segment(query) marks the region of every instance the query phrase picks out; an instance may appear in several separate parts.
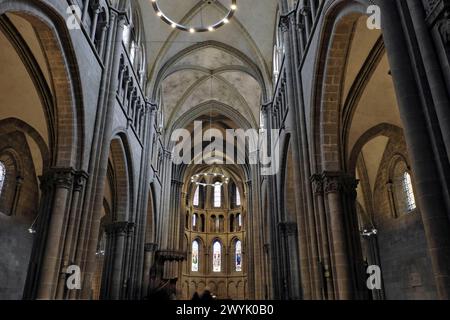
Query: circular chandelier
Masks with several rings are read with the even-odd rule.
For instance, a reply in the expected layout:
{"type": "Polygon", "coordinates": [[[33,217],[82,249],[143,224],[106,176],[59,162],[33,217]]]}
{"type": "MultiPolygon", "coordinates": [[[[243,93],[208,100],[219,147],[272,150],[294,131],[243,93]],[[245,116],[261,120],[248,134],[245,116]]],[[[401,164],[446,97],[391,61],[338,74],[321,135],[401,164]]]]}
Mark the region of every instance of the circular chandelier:
{"type": "Polygon", "coordinates": [[[189,26],[178,23],[174,21],[165,14],[161,9],[158,3],[158,0],[151,0],[153,8],[155,11],[157,16],[163,21],[174,29],[176,29],[192,33],[203,32],[211,32],[216,30],[229,22],[234,15],[237,8],[237,0],[231,0],[231,5],[228,12],[224,18],[208,26],[189,26]]]}
{"type": "Polygon", "coordinates": [[[205,187],[209,186],[213,187],[214,186],[223,186],[224,184],[228,184],[229,180],[230,179],[223,174],[221,173],[199,173],[201,174],[196,174],[191,177],[191,183],[193,183],[196,185],[201,186],[205,186],[205,187]],[[215,180],[213,183],[209,182],[200,182],[200,179],[203,179],[204,177],[205,181],[213,179],[214,180],[215,180]]]}

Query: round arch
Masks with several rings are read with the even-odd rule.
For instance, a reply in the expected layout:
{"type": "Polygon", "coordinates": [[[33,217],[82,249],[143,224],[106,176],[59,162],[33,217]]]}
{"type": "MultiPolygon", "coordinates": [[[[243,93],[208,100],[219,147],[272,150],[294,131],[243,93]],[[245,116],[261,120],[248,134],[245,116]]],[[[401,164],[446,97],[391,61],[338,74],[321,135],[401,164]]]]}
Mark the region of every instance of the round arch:
{"type": "Polygon", "coordinates": [[[55,136],[53,145],[49,147],[51,151],[51,164],[60,167],[81,167],[83,163],[84,149],[84,134],[82,125],[84,118],[80,76],[72,42],[63,17],[59,15],[56,9],[47,4],[19,0],[0,3],[0,15],[7,13],[13,13],[28,21],[35,28],[37,37],[41,40],[43,51],[47,57],[51,57],[53,63],[48,65],[51,77],[54,82],[55,107],[47,112],[53,116],[51,123],[55,123],[55,127],[50,130],[55,136]]]}
{"type": "Polygon", "coordinates": [[[313,82],[314,83],[312,95],[313,99],[312,105],[311,126],[314,140],[312,153],[316,159],[313,164],[316,168],[316,172],[325,171],[340,171],[343,165],[342,152],[340,148],[341,135],[340,130],[342,125],[340,119],[342,100],[342,81],[346,71],[347,61],[346,53],[351,45],[353,37],[354,24],[358,19],[366,14],[366,9],[370,2],[363,0],[355,0],[351,1],[335,1],[324,9],[325,13],[324,26],[321,31],[321,41],[317,56],[313,82]]]}

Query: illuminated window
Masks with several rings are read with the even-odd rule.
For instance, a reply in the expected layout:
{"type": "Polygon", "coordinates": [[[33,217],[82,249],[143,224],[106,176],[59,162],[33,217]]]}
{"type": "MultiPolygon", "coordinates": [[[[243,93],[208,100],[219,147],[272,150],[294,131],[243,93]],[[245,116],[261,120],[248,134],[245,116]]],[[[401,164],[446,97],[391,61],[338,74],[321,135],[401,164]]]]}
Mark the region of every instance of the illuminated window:
{"type": "Polygon", "coordinates": [[[199,206],[199,188],[197,185],[195,192],[194,191],[193,204],[195,206],[199,206]]]}
{"type": "Polygon", "coordinates": [[[236,186],[236,205],[239,206],[241,205],[241,199],[239,190],[236,186]]]}
{"type": "Polygon", "coordinates": [[[0,195],[1,195],[6,176],[6,168],[3,162],[0,161],[0,195]]]}
{"type": "Polygon", "coordinates": [[[221,185],[218,183],[217,182],[214,186],[214,207],[216,208],[220,208],[221,206],[221,185]]]}
{"type": "Polygon", "coordinates": [[[135,61],[137,50],[137,46],[135,41],[134,40],[131,42],[130,55],[130,59],[132,65],[133,63],[133,66],[135,61]]]}
{"type": "Polygon", "coordinates": [[[221,245],[219,241],[215,241],[213,247],[213,272],[221,272],[221,245]]]}
{"type": "Polygon", "coordinates": [[[394,158],[392,161],[393,165],[391,175],[392,178],[387,182],[387,189],[389,197],[389,203],[393,218],[397,218],[404,214],[409,214],[415,211],[417,206],[414,194],[414,190],[412,182],[412,179],[408,165],[403,159],[394,158]]]}
{"type": "Polygon", "coordinates": [[[416,203],[410,174],[406,171],[403,175],[403,177],[402,184],[405,197],[405,203],[406,209],[409,213],[410,212],[416,209],[416,203]]]}
{"type": "Polygon", "coordinates": [[[124,25],[123,34],[123,43],[124,43],[127,48],[130,42],[131,32],[131,27],[128,25],[124,25]]]}
{"type": "Polygon", "coordinates": [[[194,214],[192,217],[192,227],[193,227],[195,228],[197,224],[197,214],[194,214]]]}
{"type": "Polygon", "coordinates": [[[197,240],[195,240],[192,244],[192,263],[191,270],[194,272],[198,272],[199,270],[199,244],[197,240]]]}
{"type": "Polygon", "coordinates": [[[240,227],[242,227],[242,218],[241,214],[239,214],[237,215],[238,225],[240,227]]]}
{"type": "Polygon", "coordinates": [[[242,241],[238,240],[235,245],[235,269],[237,272],[241,272],[242,270],[242,253],[241,242],[242,241]]]}

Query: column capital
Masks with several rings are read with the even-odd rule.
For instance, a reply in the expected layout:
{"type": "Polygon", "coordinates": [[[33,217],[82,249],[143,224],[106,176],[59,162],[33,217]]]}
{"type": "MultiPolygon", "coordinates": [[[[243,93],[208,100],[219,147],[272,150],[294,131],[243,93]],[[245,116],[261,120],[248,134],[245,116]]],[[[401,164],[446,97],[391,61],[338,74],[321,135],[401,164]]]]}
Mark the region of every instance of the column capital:
{"type": "Polygon", "coordinates": [[[54,167],[45,171],[43,175],[39,177],[41,184],[41,188],[44,189],[54,186],[58,188],[64,188],[69,189],[73,187],[74,177],[76,175],[77,171],[70,167],[66,168],[60,167],[54,167]]]}
{"type": "Polygon", "coordinates": [[[266,112],[271,108],[273,103],[270,101],[271,102],[266,102],[261,105],[261,110],[262,112],[266,112]]]}
{"type": "Polygon", "coordinates": [[[341,173],[339,172],[324,172],[322,175],[324,192],[327,194],[332,193],[338,193],[341,189],[341,173]]]}
{"type": "Polygon", "coordinates": [[[75,173],[74,182],[74,190],[80,192],[83,188],[89,176],[87,172],[83,171],[78,171],[75,173]]]}
{"type": "Polygon", "coordinates": [[[145,243],[144,247],[144,251],[147,252],[155,252],[157,248],[157,244],[155,243],[145,243]]]}
{"type": "Polygon", "coordinates": [[[358,185],[359,181],[352,176],[342,172],[324,172],[322,175],[324,192],[328,194],[329,193],[334,193],[343,192],[347,194],[351,195],[355,197],[356,195],[356,189],[358,185]]]}
{"type": "Polygon", "coordinates": [[[145,100],[146,108],[147,112],[152,113],[153,113],[158,110],[158,105],[155,103],[150,101],[150,99],[146,98],[145,100]]]}
{"type": "Polygon", "coordinates": [[[105,226],[105,232],[109,235],[119,235],[117,234],[123,235],[127,234],[130,230],[130,229],[134,228],[134,223],[130,223],[126,221],[117,221],[109,224],[105,226]]]}
{"type": "Polygon", "coordinates": [[[311,184],[312,182],[313,193],[316,195],[323,194],[324,192],[324,180],[322,175],[320,174],[313,174],[310,178],[311,184]]]}
{"type": "Polygon", "coordinates": [[[292,10],[292,11],[284,15],[280,16],[279,25],[279,27],[283,33],[289,31],[290,29],[290,24],[293,22],[295,22],[295,10],[292,10]]]}
{"type": "Polygon", "coordinates": [[[186,259],[186,253],[181,251],[173,250],[159,250],[161,251],[157,251],[157,257],[163,261],[182,261],[186,259]]]}

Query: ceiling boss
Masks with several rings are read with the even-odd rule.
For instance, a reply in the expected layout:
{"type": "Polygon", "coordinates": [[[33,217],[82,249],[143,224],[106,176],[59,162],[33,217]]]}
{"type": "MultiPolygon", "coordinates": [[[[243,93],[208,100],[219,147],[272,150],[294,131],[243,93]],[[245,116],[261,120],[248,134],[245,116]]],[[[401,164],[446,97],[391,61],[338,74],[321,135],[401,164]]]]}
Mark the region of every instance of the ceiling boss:
{"type": "MultiPolygon", "coordinates": [[[[237,9],[237,0],[231,0],[231,4],[229,8],[228,13],[221,19],[209,25],[191,26],[186,25],[176,22],[165,14],[161,9],[159,5],[158,0],[151,0],[153,8],[155,11],[157,16],[163,21],[174,29],[176,29],[192,33],[212,32],[227,24],[234,15],[237,9]]],[[[211,4],[213,1],[209,0],[206,3],[211,4]]]]}

